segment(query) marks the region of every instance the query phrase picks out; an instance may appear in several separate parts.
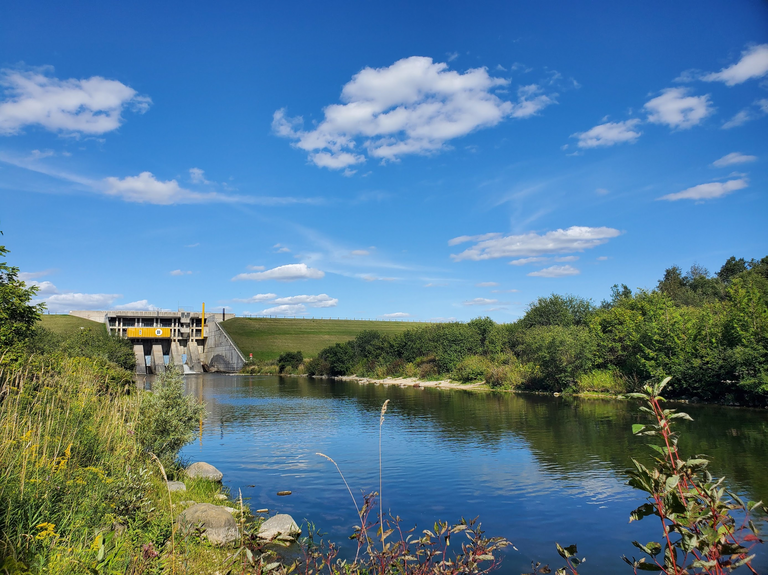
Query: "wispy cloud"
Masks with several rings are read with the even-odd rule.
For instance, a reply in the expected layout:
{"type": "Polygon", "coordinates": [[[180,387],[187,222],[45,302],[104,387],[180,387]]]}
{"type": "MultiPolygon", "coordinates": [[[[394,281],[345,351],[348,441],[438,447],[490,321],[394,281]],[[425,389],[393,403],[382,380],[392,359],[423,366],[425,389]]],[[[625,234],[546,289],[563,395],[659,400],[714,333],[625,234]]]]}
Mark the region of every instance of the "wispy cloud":
{"type": "Polygon", "coordinates": [[[194,272],[190,271],[186,271],[179,269],[177,269],[170,272],[170,275],[175,276],[179,276],[190,275],[194,272]]]}
{"type": "Polygon", "coordinates": [[[125,304],[117,305],[112,309],[120,310],[143,311],[154,311],[162,309],[150,303],[145,299],[132,302],[125,304]]]}
{"type": "Polygon", "coordinates": [[[768,43],[754,46],[748,48],[742,52],[740,60],[736,63],[720,70],[719,72],[706,74],[700,78],[708,82],[722,82],[729,86],[740,84],[748,80],[765,76],[768,72],[768,43]]]}
{"type": "MultiPolygon", "coordinates": [[[[622,233],[618,230],[606,227],[597,227],[573,226],[566,229],[560,229],[540,235],[533,232],[519,235],[501,236],[501,234],[478,236],[474,237],[490,238],[479,241],[472,247],[459,254],[451,254],[453,261],[470,260],[476,261],[499,258],[527,256],[534,257],[545,255],[584,251],[603,244],[622,233]]],[[[468,235],[451,241],[462,239],[462,241],[473,241],[468,235]]]]}
{"type": "Polygon", "coordinates": [[[481,282],[475,284],[475,287],[495,287],[499,285],[498,282],[481,282]]]}
{"type": "Polygon", "coordinates": [[[33,70],[18,70],[6,69],[0,70],[0,89],[3,93],[3,99],[0,103],[0,134],[11,135],[17,134],[25,127],[38,126],[53,132],[94,135],[103,134],[117,129],[123,122],[122,113],[126,108],[139,113],[145,113],[152,103],[149,97],[139,95],[135,90],[116,80],[110,80],[97,76],[85,79],[59,79],[52,76],[53,67],[44,67],[33,70]]]}
{"type": "Polygon", "coordinates": [[[712,166],[717,167],[723,167],[756,161],[758,157],[751,155],[746,155],[739,152],[732,152],[720,158],[712,163],[712,166]]]}
{"type": "Polygon", "coordinates": [[[142,172],[138,176],[112,177],[97,179],[79,175],[52,167],[35,158],[16,156],[0,151],[0,162],[33,172],[42,174],[59,180],[76,184],[89,192],[130,202],[161,205],[220,203],[271,206],[285,206],[299,204],[324,204],[323,198],[297,198],[293,197],[232,195],[215,192],[197,192],[183,187],[174,179],[164,181],[157,178],[150,172],[142,172]]]}
{"type": "Polygon", "coordinates": [[[267,293],[265,294],[257,294],[248,298],[239,299],[237,298],[234,299],[235,302],[248,303],[256,303],[274,300],[278,296],[273,293],[267,293]]]}
{"type": "Polygon", "coordinates": [[[659,200],[675,201],[682,200],[693,200],[700,201],[718,198],[747,187],[749,182],[743,178],[721,182],[713,182],[692,187],[676,193],[668,194],[659,198],[659,200]]]}
{"type": "Polygon", "coordinates": [[[462,302],[462,305],[467,306],[480,306],[501,304],[507,302],[501,302],[496,299],[482,298],[478,297],[473,299],[462,302]]]}
{"type": "Polygon", "coordinates": [[[389,319],[408,318],[412,317],[410,313],[404,312],[395,312],[393,313],[389,313],[380,315],[379,317],[385,319],[389,319]]]}
{"type": "Polygon", "coordinates": [[[232,278],[232,281],[244,280],[263,281],[271,280],[278,281],[287,282],[310,279],[320,279],[324,277],[325,273],[318,269],[308,267],[305,263],[299,264],[290,264],[276,267],[268,270],[257,272],[239,274],[232,278]]]}
{"type": "Polygon", "coordinates": [[[448,141],[466,135],[475,130],[494,126],[507,117],[524,118],[534,115],[555,102],[555,93],[546,94],[540,86],[533,84],[518,88],[516,102],[501,99],[493,90],[509,85],[509,80],[490,76],[485,68],[472,69],[462,73],[449,70],[446,63],[433,62],[432,58],[415,56],[400,60],[386,68],[364,68],[343,87],[341,97],[343,103],[326,106],[323,120],[313,130],[304,130],[302,117],[288,118],[285,108],[274,112],[272,128],[275,134],[293,140],[296,147],[309,153],[309,160],[319,167],[341,170],[366,161],[366,156],[384,161],[397,160],[404,155],[433,153],[444,149],[448,141]]]}
{"type": "Polygon", "coordinates": [[[556,278],[577,275],[581,273],[581,271],[569,265],[562,265],[560,266],[556,265],[544,269],[528,273],[527,275],[533,277],[556,278]]]}

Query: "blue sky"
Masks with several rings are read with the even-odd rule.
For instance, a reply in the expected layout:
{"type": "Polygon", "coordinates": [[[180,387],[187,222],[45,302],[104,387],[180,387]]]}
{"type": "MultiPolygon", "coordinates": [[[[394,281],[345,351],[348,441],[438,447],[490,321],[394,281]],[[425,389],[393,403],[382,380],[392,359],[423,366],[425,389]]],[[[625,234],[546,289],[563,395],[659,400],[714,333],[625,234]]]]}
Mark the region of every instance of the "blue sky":
{"type": "Polygon", "coordinates": [[[521,316],[529,302],[549,293],[570,293],[601,301],[614,283],[652,289],[667,266],[700,264],[715,272],[729,256],[760,258],[768,253],[766,184],[768,176],[768,8],[764,1],[619,4],[615,2],[407,2],[175,3],[6,3],[0,25],[0,229],[11,257],[54,312],[76,309],[225,307],[239,314],[465,320],[486,314],[503,323],[521,316]]]}

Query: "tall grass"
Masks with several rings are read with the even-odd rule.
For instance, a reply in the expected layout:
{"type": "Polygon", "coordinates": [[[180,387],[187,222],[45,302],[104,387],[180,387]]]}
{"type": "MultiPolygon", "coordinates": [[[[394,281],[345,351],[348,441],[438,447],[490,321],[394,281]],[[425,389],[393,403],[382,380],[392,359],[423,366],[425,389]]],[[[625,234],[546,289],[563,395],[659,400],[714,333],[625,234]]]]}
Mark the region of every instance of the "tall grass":
{"type": "MultiPolygon", "coordinates": [[[[4,537],[0,544],[0,554],[26,557],[39,565],[45,564],[49,572],[83,572],[83,563],[89,559],[76,551],[89,550],[99,530],[124,520],[125,497],[136,495],[124,479],[126,466],[137,460],[138,450],[133,434],[139,399],[137,394],[106,396],[104,376],[81,360],[67,359],[48,363],[28,364],[27,368],[0,372],[0,527],[4,537]]],[[[137,509],[130,509],[131,513],[139,514],[140,502],[137,509]]]]}

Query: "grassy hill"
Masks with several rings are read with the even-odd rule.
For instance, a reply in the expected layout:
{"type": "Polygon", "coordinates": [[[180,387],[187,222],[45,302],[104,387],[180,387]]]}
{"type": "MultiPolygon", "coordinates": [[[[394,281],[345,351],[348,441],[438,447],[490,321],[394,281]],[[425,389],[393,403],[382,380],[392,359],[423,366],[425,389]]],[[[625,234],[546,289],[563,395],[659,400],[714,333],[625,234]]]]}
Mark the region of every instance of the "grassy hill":
{"type": "Polygon", "coordinates": [[[43,327],[57,334],[65,335],[73,333],[77,331],[81,328],[89,328],[94,330],[100,330],[105,331],[106,327],[103,323],[97,322],[74,316],[53,314],[51,315],[45,314],[41,316],[41,323],[43,327]]]}
{"type": "Polygon", "coordinates": [[[254,360],[266,360],[275,359],[284,351],[301,351],[306,357],[313,357],[322,349],[330,345],[350,340],[364,330],[374,330],[386,333],[399,333],[417,325],[409,322],[352,320],[269,318],[232,318],[220,324],[230,336],[247,358],[251,352],[254,360]]]}

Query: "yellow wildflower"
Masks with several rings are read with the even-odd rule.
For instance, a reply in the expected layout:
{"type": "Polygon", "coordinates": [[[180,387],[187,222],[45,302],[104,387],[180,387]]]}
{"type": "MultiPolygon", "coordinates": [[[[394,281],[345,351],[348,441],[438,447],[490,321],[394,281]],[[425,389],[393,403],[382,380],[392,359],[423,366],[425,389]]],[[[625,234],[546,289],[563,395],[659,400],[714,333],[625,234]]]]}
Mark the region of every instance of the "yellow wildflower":
{"type": "Polygon", "coordinates": [[[44,540],[50,537],[56,537],[59,535],[55,531],[55,524],[45,522],[35,526],[41,531],[34,537],[38,540],[44,540]]]}

